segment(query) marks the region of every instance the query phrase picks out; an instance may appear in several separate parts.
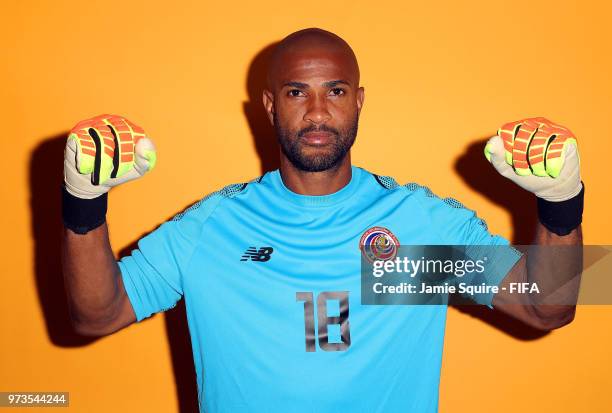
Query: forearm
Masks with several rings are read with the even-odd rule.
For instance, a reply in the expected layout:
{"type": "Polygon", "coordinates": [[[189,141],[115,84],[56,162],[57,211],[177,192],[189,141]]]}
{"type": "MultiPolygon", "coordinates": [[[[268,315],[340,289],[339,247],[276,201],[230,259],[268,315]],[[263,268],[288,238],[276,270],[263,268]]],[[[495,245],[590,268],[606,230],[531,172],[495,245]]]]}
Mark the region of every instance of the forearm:
{"type": "Polygon", "coordinates": [[[531,311],[543,322],[550,323],[572,321],[579,291],[582,267],[582,231],[580,225],[565,236],[560,236],[550,231],[538,222],[534,241],[535,247],[531,247],[527,255],[526,276],[528,283],[536,283],[542,294],[529,294],[531,311]]]}
{"type": "Polygon", "coordinates": [[[113,253],[109,239],[107,225],[105,223],[99,227],[84,234],[77,234],[71,230],[64,227],[63,232],[63,249],[62,253],[63,269],[66,291],[74,325],[77,330],[85,330],[107,325],[113,321],[120,312],[122,306],[125,305],[122,290],[120,272],[113,253]]]}
{"type": "Polygon", "coordinates": [[[567,324],[573,320],[580,283],[582,263],[582,231],[580,226],[571,231],[568,235],[560,236],[549,231],[538,222],[533,246],[529,246],[524,256],[506,276],[500,286],[500,290],[493,299],[494,308],[526,323],[535,328],[543,330],[551,330],[567,324]],[[527,283],[529,287],[536,285],[539,292],[523,293],[517,293],[511,286],[527,283]]]}

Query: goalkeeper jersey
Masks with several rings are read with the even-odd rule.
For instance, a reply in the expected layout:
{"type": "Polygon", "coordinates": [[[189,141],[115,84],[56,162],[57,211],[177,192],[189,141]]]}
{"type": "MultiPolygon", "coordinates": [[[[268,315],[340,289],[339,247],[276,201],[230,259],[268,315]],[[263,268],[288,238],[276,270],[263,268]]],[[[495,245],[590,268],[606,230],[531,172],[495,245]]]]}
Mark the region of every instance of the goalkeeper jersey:
{"type": "MultiPolygon", "coordinates": [[[[184,298],[197,378],[199,404],[201,412],[436,412],[447,306],[443,305],[361,305],[361,246],[377,236],[406,245],[508,245],[506,239],[490,234],[482,220],[455,200],[439,198],[418,184],[398,185],[392,178],[379,176],[353,165],[350,182],[336,193],[320,196],[297,195],[285,186],[278,169],[248,183],[231,185],[209,195],[141,239],[132,254],[118,261],[127,294],[139,321],[172,307],[184,298]]],[[[515,256],[508,260],[510,267],[519,259],[515,256]]],[[[491,284],[501,282],[503,270],[491,284]]],[[[491,305],[491,294],[481,304],[491,305]]]]}

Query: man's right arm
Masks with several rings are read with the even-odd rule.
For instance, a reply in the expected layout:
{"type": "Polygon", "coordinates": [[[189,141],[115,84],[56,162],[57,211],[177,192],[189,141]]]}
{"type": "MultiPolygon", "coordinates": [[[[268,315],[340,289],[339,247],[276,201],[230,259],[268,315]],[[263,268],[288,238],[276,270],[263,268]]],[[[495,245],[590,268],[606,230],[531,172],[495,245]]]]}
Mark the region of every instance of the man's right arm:
{"type": "Polygon", "coordinates": [[[126,291],[119,265],[116,261],[109,240],[108,228],[105,219],[107,204],[107,192],[113,187],[142,176],[154,167],[156,160],[155,147],[142,128],[121,116],[113,115],[101,115],[78,122],[69,133],[64,154],[64,180],[62,212],[64,225],[62,258],[64,279],[72,321],[76,331],[83,335],[98,336],[112,333],[136,321],[137,317],[126,291]]]}
{"type": "Polygon", "coordinates": [[[75,329],[79,334],[90,336],[100,336],[112,333],[133,323],[136,317],[125,290],[119,268],[114,256],[109,239],[107,223],[84,234],[78,234],[67,228],[63,227],[63,245],[62,258],[64,278],[72,322],[75,329]]]}

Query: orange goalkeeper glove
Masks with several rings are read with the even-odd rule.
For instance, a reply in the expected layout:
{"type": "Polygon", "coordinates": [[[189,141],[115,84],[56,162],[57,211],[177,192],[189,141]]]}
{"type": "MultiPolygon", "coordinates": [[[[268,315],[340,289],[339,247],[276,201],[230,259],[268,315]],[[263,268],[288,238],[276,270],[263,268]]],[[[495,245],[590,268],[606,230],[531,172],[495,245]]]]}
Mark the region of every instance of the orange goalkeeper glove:
{"type": "Polygon", "coordinates": [[[156,160],[156,153],[154,144],[145,134],[143,129],[121,116],[105,114],[81,121],[70,130],[65,149],[64,158],[64,176],[65,188],[71,195],[83,199],[91,199],[107,193],[114,186],[140,177],[155,166],[156,160]]]}
{"type": "Polygon", "coordinates": [[[580,165],[576,139],[570,130],[541,117],[525,119],[504,124],[498,131],[498,136],[491,137],[485,148],[485,156],[500,174],[514,182],[521,187],[533,193],[539,198],[554,202],[558,202],[570,199],[579,194],[582,188],[580,173],[580,165]]]}

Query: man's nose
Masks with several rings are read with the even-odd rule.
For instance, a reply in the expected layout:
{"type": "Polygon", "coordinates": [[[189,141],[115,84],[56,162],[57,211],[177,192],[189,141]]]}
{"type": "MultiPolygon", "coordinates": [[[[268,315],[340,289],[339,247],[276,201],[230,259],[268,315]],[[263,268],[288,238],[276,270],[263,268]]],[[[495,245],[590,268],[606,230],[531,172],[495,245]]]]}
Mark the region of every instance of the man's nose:
{"type": "Polygon", "coordinates": [[[305,114],[303,119],[308,122],[319,125],[325,123],[331,119],[331,115],[328,109],[327,104],[327,100],[325,96],[313,96],[310,102],[309,101],[308,109],[305,114]]]}

